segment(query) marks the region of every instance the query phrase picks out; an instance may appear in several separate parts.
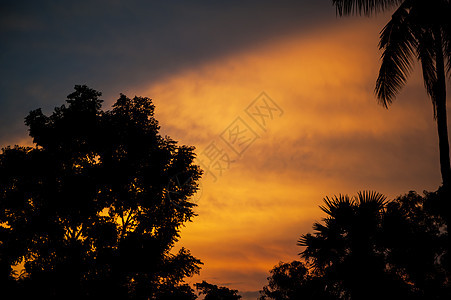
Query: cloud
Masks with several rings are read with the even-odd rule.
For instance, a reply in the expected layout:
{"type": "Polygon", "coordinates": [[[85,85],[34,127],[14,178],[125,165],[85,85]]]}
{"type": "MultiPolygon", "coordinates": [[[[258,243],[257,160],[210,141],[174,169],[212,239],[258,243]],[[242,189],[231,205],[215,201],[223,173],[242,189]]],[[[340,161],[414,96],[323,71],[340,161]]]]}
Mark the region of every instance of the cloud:
{"type": "Polygon", "coordinates": [[[127,1],[88,0],[71,2],[46,1],[8,1],[1,4],[0,15],[0,66],[0,144],[6,145],[23,139],[27,133],[22,121],[30,110],[41,107],[48,111],[62,104],[75,84],[87,84],[91,87],[103,91],[107,104],[111,104],[120,92],[134,92],[140,85],[161,80],[182,70],[195,68],[199,64],[251,47],[264,44],[295,31],[305,31],[314,27],[327,16],[332,17],[335,10],[329,5],[319,4],[314,1],[285,1],[279,4],[268,0],[260,1],[173,1],[169,2],[137,0],[127,1]]]}
{"type": "Polygon", "coordinates": [[[377,105],[373,92],[380,54],[377,50],[378,33],[385,21],[383,16],[373,19],[335,19],[333,7],[311,1],[263,1],[191,2],[107,1],[96,0],[65,4],[48,1],[13,4],[1,10],[1,36],[9,42],[0,46],[0,100],[0,143],[24,142],[26,130],[21,123],[28,111],[42,106],[46,112],[61,104],[73,85],[85,83],[104,92],[106,109],[121,92],[131,96],[136,94],[153,98],[162,132],[185,144],[196,146],[199,158],[212,141],[234,161],[215,181],[207,174],[202,181],[202,194],[197,207],[198,217],[183,229],[179,247],[184,245],[205,262],[201,276],[192,278],[192,282],[206,280],[215,284],[227,284],[242,291],[257,291],[264,285],[270,269],[281,260],[286,262],[298,258],[297,240],[301,234],[311,231],[311,224],[322,217],[318,206],[325,196],[341,193],[355,194],[358,190],[373,189],[392,197],[410,190],[435,189],[440,182],[436,134],[431,105],[425,95],[419,72],[415,73],[395,104],[388,111],[377,105]],[[241,156],[233,153],[219,136],[239,116],[260,136],[241,156]],[[261,129],[244,110],[264,90],[284,111],[283,115],[268,121],[266,130],[261,129]]]}
{"type": "Polygon", "coordinates": [[[217,174],[217,181],[207,174],[203,180],[203,188],[197,211],[199,216],[182,231],[181,243],[206,262],[200,279],[235,283],[234,288],[251,291],[259,289],[264,285],[269,270],[280,261],[292,261],[301,250],[295,243],[301,234],[311,231],[312,222],[321,220],[322,214],[318,208],[323,197],[341,193],[354,194],[361,189],[377,190],[392,198],[413,189],[420,191],[424,189],[434,190],[440,184],[435,127],[430,104],[424,94],[420,75],[415,73],[395,104],[388,111],[378,104],[372,92],[378,69],[377,35],[380,20],[365,24],[352,20],[331,28],[320,27],[314,32],[293,34],[274,43],[244,50],[204,64],[142,87],[140,94],[153,95],[163,132],[186,144],[196,145],[199,159],[212,141],[234,161],[222,174],[217,174]],[[240,157],[219,136],[239,116],[260,136],[240,157]],[[266,130],[259,128],[244,110],[264,90],[284,111],[283,115],[268,121],[266,130]]]}

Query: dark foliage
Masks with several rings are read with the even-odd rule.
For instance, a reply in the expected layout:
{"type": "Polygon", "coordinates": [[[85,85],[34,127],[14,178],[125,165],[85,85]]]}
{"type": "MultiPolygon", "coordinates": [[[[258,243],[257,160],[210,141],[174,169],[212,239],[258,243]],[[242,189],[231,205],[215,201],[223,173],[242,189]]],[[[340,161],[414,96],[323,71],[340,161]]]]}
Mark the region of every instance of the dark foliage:
{"type": "Polygon", "coordinates": [[[195,284],[196,288],[199,292],[200,295],[204,295],[204,300],[236,300],[241,299],[241,296],[239,295],[237,290],[227,289],[229,288],[223,287],[219,287],[216,285],[210,284],[205,281],[203,281],[200,283],[195,284]]]}
{"type": "Polygon", "coordinates": [[[342,299],[447,299],[449,291],[446,285],[444,266],[446,234],[446,227],[442,218],[433,211],[440,201],[438,193],[426,193],[424,197],[412,192],[393,201],[386,201],[382,195],[375,193],[359,193],[356,197],[340,196],[325,200],[325,205],[321,208],[327,215],[323,222],[314,224],[315,233],[302,235],[298,245],[307,247],[300,255],[309,262],[314,273],[324,278],[329,288],[340,294],[342,299]]]}
{"type": "Polygon", "coordinates": [[[303,263],[299,261],[293,261],[290,263],[283,263],[281,262],[270,271],[270,277],[268,277],[268,285],[263,287],[263,289],[260,293],[260,300],[274,299],[277,300],[305,299],[330,300],[337,299],[337,295],[333,295],[330,291],[326,290],[326,285],[322,277],[310,274],[308,267],[303,263]]]}
{"type": "Polygon", "coordinates": [[[101,111],[100,93],[85,86],[75,86],[75,92],[68,96],[67,105],[56,108],[50,116],[44,115],[40,109],[30,112],[25,121],[36,147],[7,147],[0,155],[0,282],[18,297],[57,299],[194,299],[194,291],[188,286],[182,284],[184,278],[199,272],[201,262],[183,248],[177,253],[170,252],[179,237],[179,228],[195,216],[190,198],[196,191],[201,171],[193,162],[194,156],[193,147],[179,146],[173,139],[160,137],[158,124],[154,117],[154,106],[150,98],[138,97],[131,99],[122,94],[110,111],[101,111]],[[182,187],[173,184],[174,176],[192,179],[182,187]],[[13,278],[14,265],[23,265],[19,281],[13,278]],[[178,192],[168,197],[168,193],[173,190],[178,192]]]}
{"type": "Polygon", "coordinates": [[[442,214],[444,205],[448,202],[442,189],[438,192],[419,195],[413,191],[392,201],[388,201],[380,194],[372,192],[359,193],[356,197],[341,195],[323,199],[325,203],[321,208],[327,215],[322,221],[314,224],[314,232],[302,235],[297,245],[305,247],[300,256],[306,260],[306,264],[299,261],[288,263],[281,263],[272,270],[268,285],[261,291],[262,299],[353,299],[451,299],[451,290],[446,277],[447,245],[447,227],[442,214]]]}

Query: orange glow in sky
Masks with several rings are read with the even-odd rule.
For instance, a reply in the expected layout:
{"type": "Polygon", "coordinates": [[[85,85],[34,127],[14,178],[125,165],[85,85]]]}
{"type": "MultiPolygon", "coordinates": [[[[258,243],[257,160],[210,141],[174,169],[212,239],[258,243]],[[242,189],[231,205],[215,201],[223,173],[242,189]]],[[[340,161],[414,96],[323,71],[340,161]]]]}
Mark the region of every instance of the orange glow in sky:
{"type": "Polygon", "coordinates": [[[205,263],[199,277],[194,278],[191,282],[207,281],[245,291],[258,291],[265,283],[270,269],[280,261],[292,261],[302,249],[295,245],[300,235],[310,231],[313,223],[323,217],[318,207],[324,196],[342,193],[353,194],[360,190],[376,190],[391,198],[409,191],[435,190],[440,183],[436,130],[430,102],[423,88],[418,65],[408,84],[389,111],[377,104],[373,91],[379,66],[378,35],[385,18],[369,19],[336,20],[336,26],[318,28],[312,32],[302,32],[222,58],[139,88],[135,94],[152,97],[156,105],[157,117],[162,127],[161,131],[184,144],[196,146],[198,156],[213,141],[227,149],[218,136],[239,116],[248,121],[244,109],[264,90],[283,110],[285,114],[270,121],[265,131],[248,122],[260,137],[215,180],[207,174],[202,180],[202,188],[196,211],[199,215],[182,230],[181,245],[185,246],[205,263]]]}
{"type": "Polygon", "coordinates": [[[204,263],[200,273],[187,281],[191,285],[202,281],[239,290],[244,300],[256,298],[275,264],[297,260],[302,249],[296,245],[300,236],[312,231],[312,224],[325,216],[318,207],[326,196],[342,194],[355,195],[358,191],[371,190],[379,192],[391,199],[411,191],[435,191],[441,183],[437,132],[432,106],[424,87],[420,65],[416,63],[408,81],[389,110],[378,104],[374,91],[380,65],[379,36],[381,30],[390,19],[393,11],[369,17],[338,17],[332,1],[170,1],[115,1],[93,0],[77,2],[49,1],[6,1],[0,10],[0,78],[0,143],[3,147],[16,144],[33,146],[23,119],[31,110],[41,107],[44,114],[50,115],[55,106],[60,106],[73,85],[84,84],[103,93],[103,111],[110,110],[121,92],[131,98],[136,95],[154,99],[156,118],[161,126],[160,134],[169,136],[180,144],[195,146],[199,163],[214,144],[221,157],[228,155],[229,163],[220,173],[213,165],[210,174],[204,165],[205,172],[195,199],[197,216],[181,230],[181,237],[173,252],[183,246],[204,263]],[[255,138],[241,153],[235,154],[223,138],[236,123],[241,121],[255,138]],[[245,111],[263,93],[270,98],[276,108],[262,128],[245,111]]]}

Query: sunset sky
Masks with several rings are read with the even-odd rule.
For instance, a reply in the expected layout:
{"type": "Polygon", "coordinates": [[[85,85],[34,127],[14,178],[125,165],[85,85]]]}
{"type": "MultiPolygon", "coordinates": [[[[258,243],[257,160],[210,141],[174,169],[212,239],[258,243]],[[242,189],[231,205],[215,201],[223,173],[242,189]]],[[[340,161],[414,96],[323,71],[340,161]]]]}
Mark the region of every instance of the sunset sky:
{"type": "Polygon", "coordinates": [[[200,160],[215,146],[230,158],[230,165],[220,174],[206,174],[201,181],[201,188],[196,198],[198,216],[183,229],[178,247],[184,246],[205,263],[200,275],[188,280],[192,283],[203,280],[236,289],[245,297],[254,298],[266,282],[269,271],[278,262],[296,260],[301,249],[295,244],[301,234],[311,231],[312,223],[321,219],[320,205],[323,197],[341,193],[353,195],[362,190],[376,190],[391,198],[410,191],[436,190],[440,183],[438,144],[432,106],[423,87],[419,66],[417,64],[408,83],[388,111],[378,104],[373,92],[380,62],[378,47],[379,32],[390,17],[390,13],[371,18],[363,17],[337,18],[331,1],[102,1],[7,1],[0,1],[0,146],[31,143],[23,119],[30,110],[40,107],[47,113],[63,103],[75,84],[85,84],[103,93],[104,109],[109,109],[120,93],[151,97],[154,101],[162,135],[168,135],[182,144],[193,145],[200,160]],[[237,122],[252,130],[256,139],[240,154],[234,153],[224,139],[237,122]],[[277,109],[261,128],[245,111],[264,100],[277,109]]]}

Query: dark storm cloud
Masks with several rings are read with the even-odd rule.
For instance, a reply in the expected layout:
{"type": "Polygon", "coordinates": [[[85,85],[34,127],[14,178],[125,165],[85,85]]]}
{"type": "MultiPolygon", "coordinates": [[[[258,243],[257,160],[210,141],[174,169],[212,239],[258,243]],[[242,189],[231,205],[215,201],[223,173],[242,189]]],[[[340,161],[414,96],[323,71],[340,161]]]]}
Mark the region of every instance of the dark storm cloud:
{"type": "Polygon", "coordinates": [[[3,1],[0,5],[0,146],[15,142],[18,136],[25,137],[24,117],[32,109],[42,107],[47,112],[64,101],[64,96],[71,92],[73,85],[85,83],[96,89],[103,91],[106,99],[116,97],[118,93],[172,74],[182,69],[192,67],[199,63],[269,41],[293,31],[308,30],[323,20],[324,15],[333,20],[334,10],[329,1],[285,1],[120,1],[90,0],[86,1],[3,1]]]}

